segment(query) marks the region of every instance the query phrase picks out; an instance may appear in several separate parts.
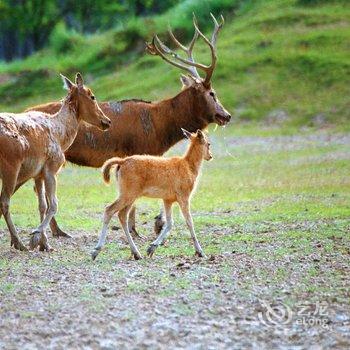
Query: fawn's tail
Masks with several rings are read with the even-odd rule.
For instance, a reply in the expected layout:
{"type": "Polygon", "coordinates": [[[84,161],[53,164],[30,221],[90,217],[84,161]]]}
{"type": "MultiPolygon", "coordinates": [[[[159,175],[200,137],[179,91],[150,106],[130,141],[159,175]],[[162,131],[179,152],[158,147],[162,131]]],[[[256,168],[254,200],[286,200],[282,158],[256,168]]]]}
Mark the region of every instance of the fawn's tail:
{"type": "Polygon", "coordinates": [[[115,166],[116,165],[122,165],[125,161],[125,159],[115,157],[110,159],[105,162],[102,168],[103,178],[106,183],[110,183],[110,174],[111,168],[115,166]]]}

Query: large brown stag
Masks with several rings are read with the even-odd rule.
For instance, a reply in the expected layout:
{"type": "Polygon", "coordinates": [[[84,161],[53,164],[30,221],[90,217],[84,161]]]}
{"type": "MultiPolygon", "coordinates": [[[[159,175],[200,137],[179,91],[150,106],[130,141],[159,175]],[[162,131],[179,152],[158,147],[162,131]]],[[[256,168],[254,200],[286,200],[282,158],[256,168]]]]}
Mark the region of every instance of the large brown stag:
{"type": "MultiPolygon", "coordinates": [[[[86,124],[81,125],[77,136],[71,147],[65,153],[66,159],[75,164],[97,168],[102,166],[106,160],[116,156],[123,157],[138,154],[162,155],[172,146],[184,138],[181,128],[194,132],[199,129],[204,130],[211,122],[222,126],[229,122],[231,116],[221,104],[211,84],[211,79],[217,62],[216,47],[217,36],[224,23],[223,16],[220,23],[211,15],[214,22],[214,30],[210,41],[199,29],[195,16],[193,20],[195,31],[193,38],[188,47],[181,44],[169,28],[169,33],[176,46],[188,56],[184,58],[169,48],[155,35],[151,43],[147,43],[147,51],[152,55],[157,55],[170,64],[187,72],[187,75],[181,75],[182,89],[175,97],[157,102],[148,102],[135,99],[100,103],[101,110],[113,121],[109,131],[103,132],[86,124]],[[192,53],[195,43],[200,36],[208,46],[211,54],[211,62],[208,66],[194,61],[192,53]],[[197,69],[206,73],[203,79],[199,74],[197,69]]],[[[56,113],[61,105],[60,101],[37,106],[28,109],[50,113],[56,113]]],[[[69,236],[60,230],[54,218],[52,219],[51,228],[54,236],[69,236]]],[[[131,212],[129,226],[135,234],[135,210],[131,212]]]]}

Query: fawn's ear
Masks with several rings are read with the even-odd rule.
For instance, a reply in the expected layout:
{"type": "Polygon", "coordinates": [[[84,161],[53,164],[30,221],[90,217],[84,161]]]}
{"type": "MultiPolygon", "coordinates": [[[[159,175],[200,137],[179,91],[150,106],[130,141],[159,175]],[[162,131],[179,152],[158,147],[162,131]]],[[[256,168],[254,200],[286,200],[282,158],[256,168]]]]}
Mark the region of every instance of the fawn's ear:
{"type": "Polygon", "coordinates": [[[191,139],[191,133],[188,131],[182,128],[181,129],[184,135],[187,139],[191,139]]]}
{"type": "Polygon", "coordinates": [[[61,74],[59,75],[61,76],[63,83],[63,88],[66,90],[70,91],[74,85],[74,83],[70,81],[67,77],[61,74]]]}
{"type": "Polygon", "coordinates": [[[82,76],[79,72],[78,74],[77,72],[75,80],[76,84],[79,87],[77,88],[82,88],[84,84],[84,81],[82,76]]]}
{"type": "Polygon", "coordinates": [[[200,141],[204,141],[205,139],[205,135],[202,130],[198,129],[196,133],[197,137],[200,141]]]}

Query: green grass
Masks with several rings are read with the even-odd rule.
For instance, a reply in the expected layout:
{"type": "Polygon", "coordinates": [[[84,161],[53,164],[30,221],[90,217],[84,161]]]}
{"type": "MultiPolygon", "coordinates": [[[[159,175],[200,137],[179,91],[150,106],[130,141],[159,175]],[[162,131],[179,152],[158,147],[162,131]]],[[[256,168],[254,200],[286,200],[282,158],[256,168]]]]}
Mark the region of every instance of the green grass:
{"type": "MultiPolygon", "coordinates": [[[[348,53],[350,6],[342,1],[321,2],[316,6],[306,6],[295,0],[246,1],[239,5],[234,2],[232,6],[237,8],[235,16],[226,11],[226,24],[219,38],[218,47],[219,62],[214,78],[214,85],[223,103],[240,121],[259,122],[276,110],[284,110],[289,117],[284,123],[289,128],[318,125],[314,117],[320,114],[325,121],[338,127],[349,128],[349,93],[350,61],[348,53]]],[[[188,0],[184,17],[177,14],[184,12],[181,6],[153,19],[131,21],[121,32],[121,28],[78,40],[76,46],[64,55],[57,55],[49,48],[23,61],[17,61],[10,64],[0,64],[0,110],[19,111],[31,105],[61,98],[64,94],[58,76],[59,70],[71,74],[78,70],[84,73],[100,100],[107,100],[134,97],[156,100],[176,94],[181,86],[178,81],[179,73],[176,69],[170,69],[160,58],[147,56],[126,46],[131,35],[128,27],[143,28],[142,39],[151,38],[153,32],[164,32],[168,21],[184,38],[189,36],[191,6],[198,6],[188,0]]],[[[196,56],[199,61],[207,60],[209,56],[207,48],[203,43],[199,43],[196,56]]],[[[215,3],[209,1],[208,8],[220,13],[215,3]]],[[[201,11],[199,15],[203,23],[209,21],[201,11]]],[[[228,10],[229,6],[223,2],[222,6],[228,10]]]]}

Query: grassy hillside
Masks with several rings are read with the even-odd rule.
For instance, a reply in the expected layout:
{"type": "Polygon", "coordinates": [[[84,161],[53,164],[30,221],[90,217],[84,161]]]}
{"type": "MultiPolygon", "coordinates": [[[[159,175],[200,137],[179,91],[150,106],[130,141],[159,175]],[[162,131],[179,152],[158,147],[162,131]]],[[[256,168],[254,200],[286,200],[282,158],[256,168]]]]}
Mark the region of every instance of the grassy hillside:
{"type": "MultiPolygon", "coordinates": [[[[160,58],[148,56],[141,51],[143,38],[150,38],[154,31],[161,32],[169,21],[181,36],[187,38],[189,34],[191,10],[198,12],[203,25],[206,19],[203,13],[212,10],[218,14],[220,6],[225,10],[226,24],[221,34],[218,46],[219,64],[214,79],[214,85],[224,105],[243,121],[264,121],[269,124],[280,124],[297,127],[330,124],[345,126],[350,118],[349,86],[350,72],[350,58],[348,53],[350,34],[349,24],[350,6],[344,1],[320,1],[312,6],[306,4],[313,1],[279,0],[261,1],[206,1],[206,7],[200,8],[197,1],[188,1],[165,14],[151,19],[133,19],[124,29],[120,28],[101,34],[85,38],[71,32],[69,38],[70,47],[65,55],[57,55],[57,44],[23,61],[0,65],[0,111],[19,111],[31,105],[57,99],[64,95],[57,75],[58,71],[70,74],[78,70],[82,72],[100,100],[139,97],[156,100],[179,92],[178,71],[165,64],[160,58]],[[181,20],[178,13],[184,13],[181,20]]],[[[207,47],[200,42],[197,48],[197,59],[201,61],[208,57],[207,47]]],[[[58,41],[63,36],[56,32],[52,40],[58,41]]],[[[208,15],[207,28],[209,34],[210,28],[208,15]]]]}

